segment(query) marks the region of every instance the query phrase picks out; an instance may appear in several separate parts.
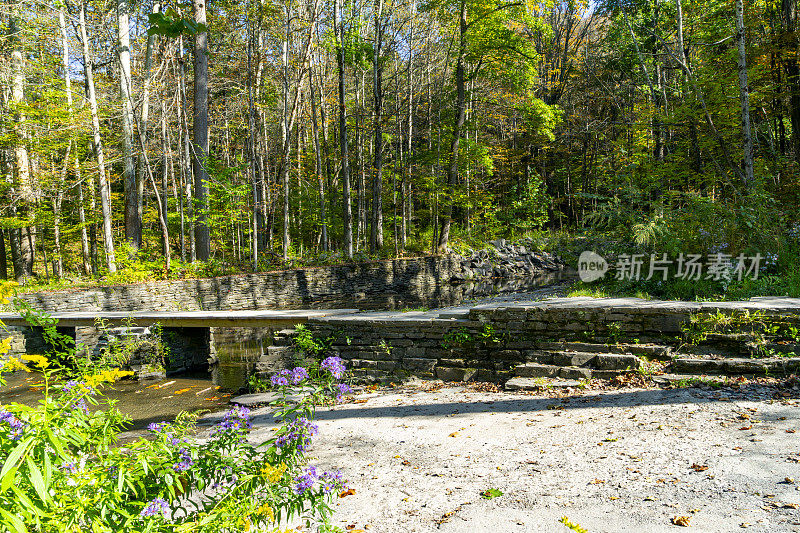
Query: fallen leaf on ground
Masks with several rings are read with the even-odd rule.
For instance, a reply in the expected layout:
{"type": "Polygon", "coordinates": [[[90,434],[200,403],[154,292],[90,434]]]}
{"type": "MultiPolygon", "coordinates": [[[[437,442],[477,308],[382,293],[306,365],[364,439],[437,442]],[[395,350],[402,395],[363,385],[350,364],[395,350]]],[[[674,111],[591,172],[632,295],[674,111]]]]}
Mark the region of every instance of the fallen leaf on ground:
{"type": "Polygon", "coordinates": [[[490,488],[480,493],[481,497],[485,499],[491,499],[503,495],[503,492],[499,490],[494,488],[490,488]]]}
{"type": "Polygon", "coordinates": [[[698,472],[702,472],[709,469],[710,468],[706,465],[702,465],[695,463],[693,463],[691,467],[694,471],[698,472]]]}
{"type": "Polygon", "coordinates": [[[676,516],[671,519],[672,524],[683,527],[688,527],[690,522],[691,518],[690,516],[676,516]]]}

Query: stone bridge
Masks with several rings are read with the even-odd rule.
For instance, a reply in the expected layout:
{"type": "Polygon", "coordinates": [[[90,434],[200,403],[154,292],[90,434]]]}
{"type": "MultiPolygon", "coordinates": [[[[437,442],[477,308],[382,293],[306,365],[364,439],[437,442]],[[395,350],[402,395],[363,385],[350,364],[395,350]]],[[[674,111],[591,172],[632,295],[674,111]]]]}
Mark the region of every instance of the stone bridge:
{"type": "MultiPolygon", "coordinates": [[[[759,298],[738,302],[685,302],[644,300],[632,298],[600,299],[576,297],[528,301],[507,301],[431,310],[368,312],[345,309],[330,310],[54,313],[60,329],[90,350],[98,348],[102,334],[98,319],[108,327],[145,327],[160,323],[171,357],[169,368],[178,370],[216,361],[239,364],[246,371],[271,372],[296,360],[293,326],[303,323],[317,339],[324,339],[329,351],[347,360],[358,379],[396,381],[412,375],[451,381],[474,380],[500,382],[511,388],[530,388],[544,379],[574,383],[579,379],[610,378],[657,362],[664,375],[688,376],[710,374],[782,375],[800,373],[800,300],[787,298],[759,298]],[[708,331],[698,331],[689,343],[687,337],[694,316],[707,316],[708,331]],[[714,324],[729,324],[720,317],[738,315],[742,331],[714,330],[714,324]]],[[[9,330],[1,335],[14,337],[13,352],[46,350],[39,328],[28,326],[19,315],[5,314],[0,317],[9,330]]]]}

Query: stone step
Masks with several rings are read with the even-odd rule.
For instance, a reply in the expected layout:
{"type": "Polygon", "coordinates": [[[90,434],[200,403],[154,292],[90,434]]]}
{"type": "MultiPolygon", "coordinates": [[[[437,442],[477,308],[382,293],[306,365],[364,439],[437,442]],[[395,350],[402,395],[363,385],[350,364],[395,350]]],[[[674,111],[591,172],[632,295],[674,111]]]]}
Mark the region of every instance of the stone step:
{"type": "Polygon", "coordinates": [[[577,388],[582,385],[579,381],[567,379],[551,379],[541,378],[515,377],[508,380],[505,384],[505,390],[510,391],[536,391],[554,388],[577,388]]]}
{"type": "Polygon", "coordinates": [[[295,352],[293,347],[289,346],[273,346],[275,345],[266,347],[266,352],[264,356],[270,359],[277,359],[282,358],[289,357],[293,356],[295,352]]]}
{"type": "Polygon", "coordinates": [[[535,363],[526,363],[521,365],[516,366],[513,373],[516,377],[533,378],[553,378],[558,377],[566,379],[588,379],[592,377],[592,369],[575,366],[569,366],[547,365],[535,363]]]}
{"type": "Polygon", "coordinates": [[[608,344],[576,342],[560,341],[562,342],[540,342],[536,344],[541,350],[556,351],[567,351],[584,352],[605,353],[628,354],[644,356],[659,359],[665,359],[670,358],[674,350],[672,346],[660,344],[638,344],[630,343],[608,344]]]}
{"type": "Polygon", "coordinates": [[[759,359],[735,357],[718,358],[718,359],[682,357],[674,360],[670,366],[670,370],[676,373],[689,374],[763,375],[777,374],[781,375],[794,373],[800,370],[800,357],[784,357],[759,359]]]}
{"type": "Polygon", "coordinates": [[[620,370],[637,369],[644,363],[637,355],[614,353],[580,352],[562,351],[556,352],[540,351],[529,354],[526,358],[533,364],[538,364],[544,366],[571,367],[569,366],[593,368],[603,370],[620,370]]]}

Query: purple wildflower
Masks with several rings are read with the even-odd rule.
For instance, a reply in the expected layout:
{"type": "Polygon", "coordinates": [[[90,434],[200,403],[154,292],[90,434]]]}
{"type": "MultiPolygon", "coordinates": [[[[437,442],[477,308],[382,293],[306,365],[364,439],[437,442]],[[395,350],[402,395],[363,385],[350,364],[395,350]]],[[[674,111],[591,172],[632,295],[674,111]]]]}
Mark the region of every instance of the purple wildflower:
{"type": "Polygon", "coordinates": [[[80,398],[72,403],[70,407],[74,410],[80,410],[85,414],[89,414],[89,409],[84,398],[80,398]]]}
{"type": "Polygon", "coordinates": [[[70,380],[64,384],[62,388],[62,392],[71,392],[73,388],[77,386],[83,384],[77,380],[70,380]]]}
{"type": "Polygon", "coordinates": [[[344,487],[346,482],[343,477],[341,471],[335,470],[337,471],[323,472],[320,477],[322,484],[323,492],[327,494],[339,488],[344,487]]]}
{"type": "Polygon", "coordinates": [[[250,420],[250,408],[237,406],[227,412],[223,420],[212,429],[211,434],[212,436],[231,431],[246,431],[252,427],[250,420]]]}
{"type": "Polygon", "coordinates": [[[274,387],[277,387],[286,386],[289,384],[289,380],[284,376],[278,374],[271,376],[271,382],[274,387]]]}
{"type": "Polygon", "coordinates": [[[148,430],[152,432],[159,433],[163,432],[165,429],[169,427],[169,423],[165,422],[167,421],[163,421],[159,423],[150,423],[148,426],[148,430]]]}
{"type": "Polygon", "coordinates": [[[27,426],[27,424],[11,413],[1,408],[0,409],[0,422],[5,422],[9,427],[9,438],[14,441],[20,440],[27,426]]]}
{"type": "Polygon", "coordinates": [[[293,384],[298,384],[304,380],[309,378],[309,375],[306,369],[302,367],[295,367],[291,372],[291,378],[293,384]]]}
{"type": "Polygon", "coordinates": [[[158,515],[161,515],[162,517],[166,517],[170,510],[168,502],[161,498],[157,498],[148,503],[148,505],[141,511],[140,516],[143,517],[150,517],[158,515]]]}
{"type": "Polygon", "coordinates": [[[341,378],[344,374],[346,370],[345,365],[342,359],[336,356],[332,356],[323,360],[320,366],[321,369],[329,371],[333,376],[333,377],[337,379],[341,378]]]}
{"type": "Polygon", "coordinates": [[[181,461],[173,465],[173,469],[177,472],[183,472],[189,469],[194,463],[194,462],[190,453],[186,448],[181,448],[179,452],[181,457],[181,461]]]}
{"type": "Polygon", "coordinates": [[[312,437],[318,433],[318,426],[304,417],[300,417],[286,424],[286,432],[277,438],[275,443],[276,447],[281,448],[290,445],[295,445],[298,451],[305,451],[311,443],[312,437]]]}
{"type": "Polygon", "coordinates": [[[319,476],[316,471],[315,467],[311,466],[306,469],[303,473],[294,479],[298,482],[295,486],[295,492],[298,494],[303,494],[306,490],[310,489],[313,485],[319,478],[319,476]]]}

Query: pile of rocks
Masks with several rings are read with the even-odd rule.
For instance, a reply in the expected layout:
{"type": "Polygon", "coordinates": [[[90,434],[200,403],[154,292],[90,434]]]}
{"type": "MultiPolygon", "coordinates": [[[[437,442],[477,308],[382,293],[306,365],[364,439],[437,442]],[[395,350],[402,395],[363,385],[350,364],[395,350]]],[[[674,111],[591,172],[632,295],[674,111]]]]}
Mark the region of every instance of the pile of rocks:
{"type": "Polygon", "coordinates": [[[565,266],[561,259],[548,252],[532,250],[530,240],[511,244],[504,239],[498,239],[490,242],[488,247],[475,251],[471,255],[461,258],[462,268],[460,273],[454,274],[453,281],[472,280],[487,278],[511,278],[535,276],[545,273],[563,270],[565,266]]]}

